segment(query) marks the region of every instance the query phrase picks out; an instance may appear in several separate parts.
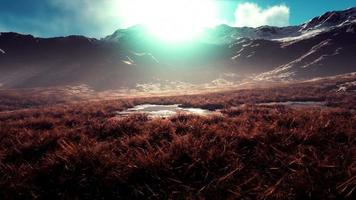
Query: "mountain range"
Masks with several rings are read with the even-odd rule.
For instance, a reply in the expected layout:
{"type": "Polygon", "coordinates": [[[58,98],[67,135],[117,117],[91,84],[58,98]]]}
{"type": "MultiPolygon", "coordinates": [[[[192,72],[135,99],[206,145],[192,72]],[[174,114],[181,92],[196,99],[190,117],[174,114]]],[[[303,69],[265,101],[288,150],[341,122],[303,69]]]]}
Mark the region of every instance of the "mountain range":
{"type": "Polygon", "coordinates": [[[101,39],[88,38],[83,36],[74,36],[50,38],[40,38],[30,35],[8,32],[0,34],[0,88],[21,88],[44,87],[85,84],[94,89],[99,90],[126,88],[135,88],[139,85],[150,83],[172,84],[176,83],[197,84],[227,84],[246,81],[283,81],[306,80],[321,77],[338,75],[347,73],[356,72],[356,8],[351,8],[346,10],[329,12],[298,26],[280,27],[264,26],[256,28],[244,27],[232,27],[225,25],[220,25],[214,28],[205,29],[200,37],[184,43],[168,43],[160,40],[147,32],[144,26],[139,25],[126,29],[117,30],[113,34],[101,39]]]}

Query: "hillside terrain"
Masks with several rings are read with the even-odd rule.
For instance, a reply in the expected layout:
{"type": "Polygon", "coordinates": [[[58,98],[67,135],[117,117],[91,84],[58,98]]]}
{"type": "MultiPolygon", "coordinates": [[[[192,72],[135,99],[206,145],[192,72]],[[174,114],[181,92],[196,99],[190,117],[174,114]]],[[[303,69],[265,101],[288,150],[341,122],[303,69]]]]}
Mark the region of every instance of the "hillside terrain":
{"type": "Polygon", "coordinates": [[[116,32],[102,39],[87,38],[83,36],[73,36],[53,38],[39,38],[29,35],[24,35],[16,33],[0,33],[0,88],[21,88],[86,85],[90,88],[96,90],[120,89],[125,88],[135,89],[143,85],[156,86],[160,87],[171,86],[183,87],[187,85],[212,84],[223,86],[248,81],[279,81],[306,80],[318,77],[332,76],[356,71],[355,60],[356,54],[356,8],[351,8],[347,10],[329,12],[308,22],[298,26],[282,27],[275,27],[265,26],[257,28],[238,28],[221,25],[211,29],[206,29],[201,37],[185,43],[169,43],[161,41],[148,33],[143,26],[136,26],[116,32]]]}

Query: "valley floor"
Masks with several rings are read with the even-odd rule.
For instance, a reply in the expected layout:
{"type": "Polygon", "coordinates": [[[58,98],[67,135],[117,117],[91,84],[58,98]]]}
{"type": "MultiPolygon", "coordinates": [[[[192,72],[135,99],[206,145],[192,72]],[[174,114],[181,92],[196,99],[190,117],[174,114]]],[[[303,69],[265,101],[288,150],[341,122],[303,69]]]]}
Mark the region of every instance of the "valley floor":
{"type": "Polygon", "coordinates": [[[265,88],[229,91],[207,94],[87,101],[49,99],[37,97],[32,98],[18,97],[15,92],[0,93],[0,199],[351,199],[355,198],[356,178],[356,112],[355,75],[343,78],[319,80],[265,88]],[[144,114],[135,114],[127,116],[118,116],[117,112],[142,104],[180,104],[184,107],[193,107],[211,110],[218,110],[223,114],[203,116],[179,114],[166,118],[150,118],[144,114]],[[291,106],[287,103],[278,104],[278,102],[322,102],[321,106],[291,106]]]}

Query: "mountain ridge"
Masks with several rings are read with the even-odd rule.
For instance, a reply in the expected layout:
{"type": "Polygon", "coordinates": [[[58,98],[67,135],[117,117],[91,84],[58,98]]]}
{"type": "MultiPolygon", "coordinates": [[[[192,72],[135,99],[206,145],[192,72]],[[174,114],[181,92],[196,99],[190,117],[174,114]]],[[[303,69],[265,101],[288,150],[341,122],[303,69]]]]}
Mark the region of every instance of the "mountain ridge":
{"type": "Polygon", "coordinates": [[[139,25],[128,29],[119,29],[112,34],[102,39],[89,38],[75,35],[65,37],[41,38],[9,32],[0,34],[0,84],[2,88],[15,88],[45,86],[55,86],[69,84],[85,84],[97,89],[134,88],[138,85],[154,82],[158,80],[166,80],[196,84],[215,82],[224,74],[235,74],[237,83],[246,80],[268,80],[279,81],[302,80],[325,76],[342,74],[356,71],[356,67],[353,63],[356,56],[356,8],[352,8],[342,11],[334,11],[326,13],[298,26],[279,27],[263,26],[256,28],[243,27],[239,28],[222,25],[206,30],[203,36],[189,43],[172,45],[163,42],[149,35],[144,31],[144,27],[139,25]]]}

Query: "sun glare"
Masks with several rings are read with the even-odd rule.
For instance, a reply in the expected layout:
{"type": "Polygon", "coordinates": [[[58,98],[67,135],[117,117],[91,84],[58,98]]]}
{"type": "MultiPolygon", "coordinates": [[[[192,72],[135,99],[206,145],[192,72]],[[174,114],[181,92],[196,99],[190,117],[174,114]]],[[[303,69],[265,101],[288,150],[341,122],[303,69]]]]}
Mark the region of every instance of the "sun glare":
{"type": "Polygon", "coordinates": [[[144,1],[134,0],[126,6],[132,8],[129,10],[135,10],[135,12],[128,12],[125,17],[126,17],[128,21],[131,20],[135,23],[137,23],[145,25],[149,32],[153,35],[161,39],[172,42],[178,42],[192,39],[200,34],[203,28],[215,26],[217,21],[217,8],[213,0],[158,0],[144,1]]]}

